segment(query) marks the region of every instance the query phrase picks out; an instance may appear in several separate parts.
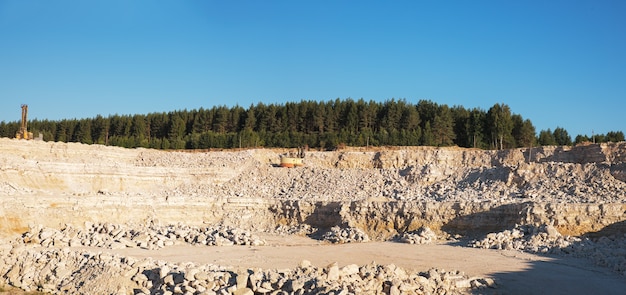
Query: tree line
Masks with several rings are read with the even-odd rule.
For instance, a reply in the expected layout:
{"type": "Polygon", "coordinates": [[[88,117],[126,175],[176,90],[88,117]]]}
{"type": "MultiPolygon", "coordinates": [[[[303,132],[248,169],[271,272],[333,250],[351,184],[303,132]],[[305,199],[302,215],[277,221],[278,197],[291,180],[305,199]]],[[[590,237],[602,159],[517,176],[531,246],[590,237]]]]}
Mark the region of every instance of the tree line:
{"type": "MultiPolygon", "coordinates": [[[[101,144],[128,147],[141,147],[161,149],[207,149],[265,147],[294,147],[303,146],[331,150],[343,146],[455,146],[488,149],[500,149],[541,145],[569,145],[586,141],[592,142],[624,141],[624,134],[620,131],[596,135],[591,138],[581,135],[577,136],[574,143],[565,129],[558,127],[553,131],[549,129],[540,131],[538,136],[532,122],[518,114],[512,113],[509,105],[497,103],[487,110],[477,108],[467,109],[461,106],[450,106],[423,99],[416,104],[409,103],[404,99],[381,102],[348,99],[326,101],[306,101],[271,104],[260,103],[244,108],[240,106],[215,106],[209,109],[181,110],[148,114],[96,116],[95,118],[53,120],[31,120],[28,127],[35,135],[42,134],[45,141],[78,142],[89,144],[101,144]]],[[[2,122],[0,124],[0,137],[14,137],[21,122],[2,122]]]]}

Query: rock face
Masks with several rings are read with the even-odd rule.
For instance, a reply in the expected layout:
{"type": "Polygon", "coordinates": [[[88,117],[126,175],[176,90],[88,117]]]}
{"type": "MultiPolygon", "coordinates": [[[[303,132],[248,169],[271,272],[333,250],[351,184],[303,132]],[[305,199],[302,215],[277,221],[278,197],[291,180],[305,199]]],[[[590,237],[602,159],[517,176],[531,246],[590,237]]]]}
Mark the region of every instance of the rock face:
{"type": "Polygon", "coordinates": [[[616,194],[616,189],[625,189],[623,177],[626,163],[626,143],[565,147],[547,147],[493,151],[452,148],[419,147],[385,151],[307,152],[306,166],[301,169],[279,169],[271,165],[279,163],[280,152],[262,149],[233,152],[168,152],[144,149],[129,149],[85,144],[20,141],[0,138],[0,171],[2,191],[10,194],[48,192],[90,195],[100,191],[103,195],[132,194],[152,194],[173,198],[185,196],[288,198],[322,201],[357,200],[384,197],[393,199],[450,201],[482,199],[486,200],[501,199],[514,201],[521,197],[530,200],[552,200],[556,198],[563,202],[600,201],[604,202],[619,201],[623,195],[616,194]]]}
{"type": "Polygon", "coordinates": [[[143,223],[150,219],[172,224],[183,221],[187,224],[200,226],[205,223],[229,224],[237,227],[269,230],[279,225],[307,224],[328,229],[334,226],[360,228],[372,238],[385,237],[427,226],[436,231],[445,226],[462,230],[474,227],[477,221],[482,228],[503,219],[510,225],[529,222],[518,220],[517,211],[530,215],[532,223],[552,222],[561,232],[574,235],[595,231],[625,219],[623,206],[626,192],[626,143],[581,146],[572,148],[550,147],[496,151],[423,147],[383,151],[307,152],[306,167],[295,169],[276,168],[280,153],[270,150],[197,153],[131,149],[71,143],[55,143],[0,139],[0,191],[2,197],[0,233],[22,233],[33,223],[58,228],[70,217],[78,223],[89,222],[143,223]]]}
{"type": "Polygon", "coordinates": [[[442,231],[465,234],[474,231],[481,233],[503,230],[517,224],[533,224],[552,223],[562,234],[575,235],[598,231],[607,226],[624,220],[626,185],[621,177],[626,171],[626,143],[581,146],[572,148],[550,147],[496,151],[423,147],[381,151],[308,152],[307,166],[300,169],[284,169],[273,167],[279,160],[279,152],[268,150],[197,153],[131,149],[71,143],[54,143],[0,139],[0,192],[2,196],[0,234],[24,233],[32,223],[59,229],[70,219],[75,223],[90,222],[94,223],[143,224],[150,219],[169,224],[184,223],[188,225],[219,224],[254,230],[272,230],[279,226],[291,227],[305,225],[328,230],[335,226],[360,229],[371,239],[385,239],[426,226],[438,233],[442,231]]]}
{"type": "Polygon", "coordinates": [[[278,204],[270,209],[277,219],[275,223],[295,225],[303,223],[319,228],[330,228],[334,226],[358,228],[362,230],[372,239],[388,239],[397,234],[414,231],[426,226],[437,233],[444,231],[452,234],[477,235],[508,229],[518,224],[538,224],[551,223],[562,233],[568,235],[579,235],[600,230],[625,219],[626,203],[595,204],[579,203],[546,203],[542,202],[504,203],[496,201],[472,202],[432,202],[363,200],[350,202],[324,202],[286,201],[278,204]]]}

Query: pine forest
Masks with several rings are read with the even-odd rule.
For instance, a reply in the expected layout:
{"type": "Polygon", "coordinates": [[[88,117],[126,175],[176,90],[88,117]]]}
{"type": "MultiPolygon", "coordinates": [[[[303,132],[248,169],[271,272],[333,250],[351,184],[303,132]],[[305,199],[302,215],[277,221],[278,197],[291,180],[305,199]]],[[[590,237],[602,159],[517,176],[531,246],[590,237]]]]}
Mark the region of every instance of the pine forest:
{"type": "MultiPolygon", "coordinates": [[[[558,127],[537,132],[531,121],[514,112],[505,104],[496,104],[487,110],[477,108],[467,109],[461,106],[449,106],[422,99],[415,104],[393,99],[382,102],[348,99],[327,101],[304,101],[279,104],[266,104],[260,103],[244,108],[240,106],[215,106],[209,109],[180,110],[167,112],[146,114],[97,116],[93,118],[53,120],[33,120],[28,122],[28,129],[36,135],[42,134],[45,141],[78,142],[89,144],[104,144],[131,148],[140,147],[163,149],[217,149],[267,147],[306,147],[325,150],[332,150],[346,146],[454,146],[487,149],[501,149],[542,145],[570,145],[582,142],[624,141],[624,132],[617,131],[591,136],[579,135],[573,140],[565,129],[558,127]]],[[[0,137],[14,137],[20,126],[20,122],[2,122],[0,124],[0,137]]]]}

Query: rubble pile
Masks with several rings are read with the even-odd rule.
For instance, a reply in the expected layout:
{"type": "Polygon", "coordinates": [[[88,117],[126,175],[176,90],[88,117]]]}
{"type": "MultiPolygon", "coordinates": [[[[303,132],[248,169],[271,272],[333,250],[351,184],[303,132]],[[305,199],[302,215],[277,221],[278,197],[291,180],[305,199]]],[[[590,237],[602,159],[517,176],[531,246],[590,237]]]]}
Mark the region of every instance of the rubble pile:
{"type": "Polygon", "coordinates": [[[470,246],[478,248],[491,249],[518,250],[533,253],[554,253],[569,246],[573,243],[582,241],[576,237],[563,237],[553,226],[549,225],[534,226],[532,225],[516,225],[515,228],[496,233],[490,233],[483,239],[471,242],[470,246]]]}
{"type": "Polygon", "coordinates": [[[438,238],[437,234],[428,227],[422,227],[415,231],[406,232],[397,238],[397,240],[404,243],[415,244],[430,244],[436,242],[438,238]]]}
{"type": "MultiPolygon", "coordinates": [[[[285,169],[275,168],[269,165],[243,171],[228,182],[203,189],[216,194],[252,196],[261,196],[265,198],[312,200],[332,201],[347,200],[360,200],[378,197],[393,200],[416,201],[480,201],[525,202],[529,201],[546,202],[557,200],[570,203],[609,202],[619,202],[625,197],[626,183],[616,180],[607,167],[594,163],[583,164],[546,162],[540,163],[478,167],[466,167],[460,166],[453,169],[442,164],[434,164],[412,165],[402,168],[368,169],[361,168],[305,167],[294,169],[285,169]]],[[[185,185],[178,188],[188,194],[198,193],[197,186],[185,185]]]]}
{"type": "Polygon", "coordinates": [[[489,249],[517,250],[532,253],[550,254],[554,255],[569,256],[588,259],[597,265],[606,267],[616,272],[626,276],[626,234],[618,235],[604,236],[597,238],[562,236],[552,225],[542,225],[538,226],[530,225],[517,225],[515,228],[496,233],[490,233],[483,239],[470,242],[470,247],[489,249]]]}
{"type": "Polygon", "coordinates": [[[38,244],[44,247],[79,246],[87,246],[114,249],[132,248],[157,249],[177,244],[185,243],[195,245],[219,246],[238,245],[247,245],[258,246],[266,243],[250,232],[226,226],[198,227],[183,225],[173,225],[161,226],[151,223],[146,226],[137,225],[131,226],[106,223],[95,223],[87,222],[84,229],[78,229],[69,224],[60,230],[39,226],[33,227],[27,232],[22,235],[22,242],[29,244],[38,244]]]}
{"type": "Polygon", "coordinates": [[[588,259],[592,261],[599,266],[606,267],[626,277],[626,234],[621,235],[614,235],[601,237],[597,239],[584,239],[579,243],[571,245],[566,251],[572,255],[588,259]]]}
{"type": "Polygon", "coordinates": [[[468,294],[477,289],[492,287],[497,287],[491,278],[469,277],[458,271],[447,271],[434,268],[423,272],[409,271],[393,265],[381,265],[374,263],[361,266],[352,264],[341,267],[336,263],[323,267],[317,267],[305,260],[293,269],[276,270],[272,269],[252,269],[232,270],[214,265],[196,265],[192,263],[171,263],[150,259],[136,259],[109,254],[73,251],[66,248],[36,248],[6,244],[0,249],[2,260],[0,266],[1,279],[12,285],[27,291],[39,291],[54,294],[206,294],[386,294],[410,293],[415,294],[468,294]]]}
{"type": "Polygon", "coordinates": [[[292,226],[280,225],[269,232],[271,232],[275,234],[282,235],[282,236],[289,235],[306,236],[311,235],[318,231],[318,229],[311,226],[307,224],[300,224],[298,225],[292,226]]]}
{"type": "Polygon", "coordinates": [[[322,235],[321,240],[327,241],[334,244],[353,243],[358,243],[371,241],[368,235],[360,229],[348,227],[349,228],[344,228],[337,226],[333,227],[322,235]]]}

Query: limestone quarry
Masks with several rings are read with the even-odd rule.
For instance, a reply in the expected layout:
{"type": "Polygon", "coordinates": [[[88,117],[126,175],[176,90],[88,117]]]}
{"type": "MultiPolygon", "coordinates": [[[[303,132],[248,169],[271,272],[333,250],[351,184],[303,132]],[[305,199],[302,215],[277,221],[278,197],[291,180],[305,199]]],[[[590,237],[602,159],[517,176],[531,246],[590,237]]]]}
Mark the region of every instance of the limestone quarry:
{"type": "Polygon", "coordinates": [[[367,149],[352,148],[336,151],[306,151],[305,167],[279,168],[280,156],[290,150],[260,149],[233,151],[164,151],[66,143],[4,139],[0,139],[0,290],[39,291],[48,294],[583,294],[587,293],[622,294],[626,287],[626,143],[591,144],[573,147],[541,147],[495,151],[455,148],[415,147],[367,149]]]}

